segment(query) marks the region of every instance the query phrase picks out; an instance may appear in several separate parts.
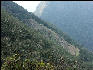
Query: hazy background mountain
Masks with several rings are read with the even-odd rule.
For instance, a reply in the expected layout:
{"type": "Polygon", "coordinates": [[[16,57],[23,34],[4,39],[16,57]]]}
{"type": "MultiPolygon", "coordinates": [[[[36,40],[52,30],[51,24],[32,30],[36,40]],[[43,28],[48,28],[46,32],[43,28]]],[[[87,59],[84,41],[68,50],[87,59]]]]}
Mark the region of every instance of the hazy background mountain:
{"type": "Polygon", "coordinates": [[[91,1],[44,1],[46,2],[41,2],[38,6],[35,12],[35,14],[46,21],[47,21],[53,24],[58,28],[69,35],[70,37],[80,43],[80,44],[93,51],[93,2],[91,1]]]}

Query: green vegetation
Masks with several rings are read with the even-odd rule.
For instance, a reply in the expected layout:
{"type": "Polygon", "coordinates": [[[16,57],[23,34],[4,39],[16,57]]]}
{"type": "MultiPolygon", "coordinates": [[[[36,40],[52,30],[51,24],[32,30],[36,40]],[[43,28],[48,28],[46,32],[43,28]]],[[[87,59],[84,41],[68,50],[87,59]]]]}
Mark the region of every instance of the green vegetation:
{"type": "MultiPolygon", "coordinates": [[[[43,69],[50,70],[92,70],[93,68],[93,55],[92,53],[87,51],[88,50],[82,49],[80,47],[80,55],[78,56],[73,56],[69,53],[63,47],[65,46],[61,46],[57,44],[57,41],[51,39],[55,37],[53,32],[52,31],[55,30],[51,28],[52,26],[48,25],[50,28],[46,26],[43,25],[43,23],[46,24],[48,24],[44,22],[37,17],[33,15],[34,18],[33,19],[31,18],[34,22],[30,22],[35,24],[35,21],[38,23],[36,24],[40,26],[40,22],[44,28],[45,26],[47,31],[45,31],[35,30],[34,27],[29,26],[28,28],[27,24],[23,22],[25,19],[29,19],[28,16],[30,16],[26,14],[24,15],[28,17],[24,18],[22,18],[22,14],[18,15],[18,13],[23,12],[24,12],[24,8],[23,11],[21,6],[20,10],[19,8],[17,13],[15,9],[15,8],[11,6],[15,4],[16,8],[20,7],[18,5],[14,3],[9,1],[10,2],[6,1],[8,2],[2,2],[1,17],[1,48],[1,60],[2,64],[1,69],[4,70],[45,70],[43,69]],[[5,9],[5,7],[11,7],[9,9],[5,9]],[[13,11],[14,9],[16,13],[15,12],[16,16],[12,11],[13,11]],[[52,29],[51,30],[51,32],[46,32],[50,30],[48,29],[52,29]],[[46,35],[51,37],[45,37],[45,35],[46,35]],[[38,18],[38,21],[34,19],[38,18]],[[51,33],[53,37],[49,36],[51,35],[51,33]],[[7,5],[6,3],[8,3],[8,6],[7,5]]],[[[70,43],[70,38],[69,40],[67,36],[68,41],[69,45],[71,42],[74,44],[72,40],[70,43]]],[[[56,32],[59,36],[65,38],[59,32],[59,34],[56,32]]],[[[32,18],[32,13],[31,16],[32,18]]],[[[64,36],[66,37],[65,34],[64,36]]],[[[28,13],[27,11],[26,13],[28,13]]],[[[29,22],[28,24],[30,24],[29,22]]]]}
{"type": "Polygon", "coordinates": [[[54,66],[49,63],[46,63],[41,60],[41,61],[34,60],[32,61],[28,59],[22,60],[20,54],[16,54],[10,57],[7,57],[5,60],[5,61],[2,66],[1,69],[2,70],[45,70],[43,69],[50,70],[54,70],[54,66]]]}
{"type": "MultiPolygon", "coordinates": [[[[59,34],[59,36],[64,38],[67,42],[73,45],[77,46],[78,44],[73,40],[66,34],[56,28],[56,26],[54,26],[54,25],[44,21],[36,16],[31,12],[29,12],[22,7],[18,5],[17,4],[10,1],[4,2],[3,0],[1,4],[2,5],[1,9],[2,8],[6,10],[14,16],[23,22],[25,21],[23,20],[27,20],[25,23],[29,22],[28,21],[28,19],[32,19],[36,21],[37,22],[39,23],[37,24],[41,24],[45,26],[58,34],[59,34]],[[15,9],[16,9],[16,10],[15,11],[15,9]]],[[[30,26],[28,25],[32,26],[30,24],[32,23],[28,23],[27,25],[30,26]]]]}
{"type": "MultiPolygon", "coordinates": [[[[1,26],[2,30],[1,39],[1,43],[2,49],[1,54],[2,60],[1,58],[2,63],[2,67],[4,70],[9,69],[11,69],[11,64],[13,64],[16,60],[17,62],[17,59],[13,60],[13,62],[9,59],[11,59],[13,58],[8,56],[11,56],[16,53],[22,54],[21,58],[22,58],[21,60],[29,59],[31,60],[35,60],[35,59],[39,61],[42,60],[45,62],[50,62],[54,64],[54,65],[59,63],[59,61],[58,61],[62,55],[63,55],[64,58],[68,53],[63,50],[59,48],[54,49],[51,47],[55,46],[52,42],[48,40],[43,38],[43,36],[39,34],[39,33],[34,30],[31,30],[31,28],[26,28],[28,27],[17,19],[15,18],[10,14],[3,10],[1,12],[2,16],[1,14],[1,26]],[[9,68],[6,66],[10,66],[7,64],[7,60],[11,61],[10,67],[9,68]],[[64,54],[62,54],[63,52],[64,54]]],[[[24,61],[20,61],[20,64],[19,62],[15,64],[14,63],[14,68],[16,69],[15,65],[17,65],[18,68],[24,68],[20,66],[24,61]]],[[[67,64],[66,60],[65,63],[66,64],[67,64]]],[[[62,65],[66,67],[68,66],[62,65]]],[[[70,57],[70,54],[69,55],[70,57]]]]}
{"type": "Polygon", "coordinates": [[[1,38],[2,54],[2,56],[6,56],[5,57],[9,55],[13,55],[11,54],[18,52],[24,54],[24,56],[26,56],[25,54],[30,53],[28,54],[31,58],[31,54],[34,56],[39,56],[40,54],[41,53],[45,50],[49,49],[47,48],[51,49],[53,45],[52,42],[46,39],[44,39],[44,37],[38,32],[32,29],[27,27],[26,25],[19,21],[11,15],[9,15],[6,11],[2,10],[1,13],[2,14],[1,17],[1,27],[2,31],[1,38]],[[38,52],[35,52],[36,51],[38,52]]]}

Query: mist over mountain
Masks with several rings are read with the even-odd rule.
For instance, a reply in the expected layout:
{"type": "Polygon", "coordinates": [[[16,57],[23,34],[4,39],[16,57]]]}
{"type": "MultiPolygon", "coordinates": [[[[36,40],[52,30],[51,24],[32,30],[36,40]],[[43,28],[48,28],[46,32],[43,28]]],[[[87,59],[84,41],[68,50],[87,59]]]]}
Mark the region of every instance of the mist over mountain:
{"type": "Polygon", "coordinates": [[[54,26],[58,26],[56,27],[61,30],[67,34],[73,39],[75,40],[80,44],[93,51],[93,2],[91,1],[44,1],[46,2],[41,2],[38,6],[35,12],[35,16],[36,15],[45,20],[46,21],[51,22],[49,23],[56,25],[54,26]]]}

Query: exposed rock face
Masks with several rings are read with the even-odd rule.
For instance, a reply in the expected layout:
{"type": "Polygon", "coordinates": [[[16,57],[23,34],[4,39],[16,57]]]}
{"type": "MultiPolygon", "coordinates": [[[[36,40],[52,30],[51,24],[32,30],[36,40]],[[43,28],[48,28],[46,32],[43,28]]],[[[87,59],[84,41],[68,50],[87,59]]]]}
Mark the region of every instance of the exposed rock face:
{"type": "Polygon", "coordinates": [[[35,15],[36,15],[45,20],[46,21],[47,21],[53,24],[58,27],[58,28],[64,32],[65,32],[73,39],[77,41],[82,45],[83,45],[89,49],[93,51],[93,2],[89,1],[81,2],[83,1],[60,1],[62,2],[58,1],[44,1],[46,2],[41,2],[37,8],[36,12],[35,10],[35,15]]]}

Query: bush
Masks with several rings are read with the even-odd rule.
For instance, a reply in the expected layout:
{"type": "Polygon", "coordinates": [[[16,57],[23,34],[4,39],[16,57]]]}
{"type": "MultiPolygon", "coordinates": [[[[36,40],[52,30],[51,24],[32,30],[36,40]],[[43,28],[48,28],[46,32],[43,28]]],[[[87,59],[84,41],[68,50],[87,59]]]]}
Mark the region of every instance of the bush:
{"type": "Polygon", "coordinates": [[[54,70],[54,66],[49,63],[46,63],[42,61],[44,60],[39,61],[35,60],[32,61],[29,59],[22,60],[22,59],[19,54],[14,54],[13,56],[9,57],[8,57],[4,60],[3,58],[4,62],[1,67],[1,70],[45,70],[43,69],[48,70],[54,70]]]}

